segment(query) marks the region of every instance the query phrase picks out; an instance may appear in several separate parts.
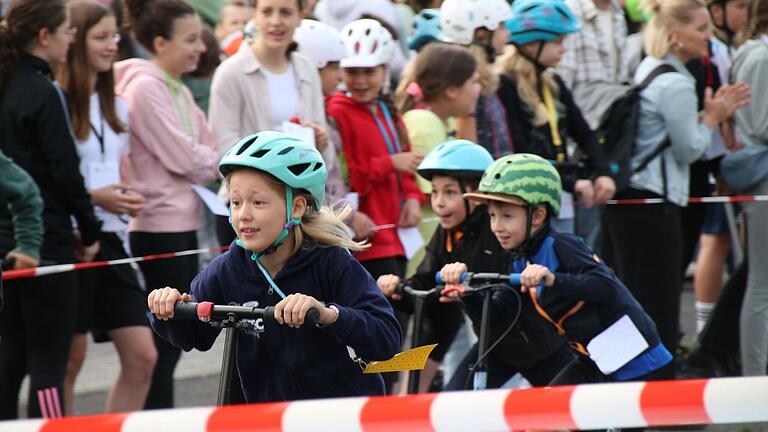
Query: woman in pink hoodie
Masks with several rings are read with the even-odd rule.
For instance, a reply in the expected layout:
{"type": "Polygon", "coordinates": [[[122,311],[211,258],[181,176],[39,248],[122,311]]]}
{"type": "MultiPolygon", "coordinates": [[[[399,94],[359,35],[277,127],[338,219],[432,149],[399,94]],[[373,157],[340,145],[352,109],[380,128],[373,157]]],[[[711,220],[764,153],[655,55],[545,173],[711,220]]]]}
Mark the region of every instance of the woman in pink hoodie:
{"type": "MultiPolygon", "coordinates": [[[[206,50],[201,38],[202,24],[192,8],[184,0],[127,0],[126,5],[135,38],[152,54],[151,60],[131,59],[115,64],[116,92],[128,101],[131,143],[130,158],[122,167],[123,177],[130,186],[146,198],[145,209],[129,222],[130,247],[134,256],[180,251],[197,248],[196,230],[200,228],[201,203],[190,184],[204,184],[216,179],[218,158],[217,145],[208,130],[204,114],[195,104],[190,92],[180,81],[181,75],[195,70],[200,56],[206,50]]],[[[148,292],[166,286],[188,287],[198,271],[197,256],[187,256],[140,264],[148,292]]],[[[181,351],[155,335],[158,358],[145,408],[169,408],[173,406],[173,373],[181,351]]]]}

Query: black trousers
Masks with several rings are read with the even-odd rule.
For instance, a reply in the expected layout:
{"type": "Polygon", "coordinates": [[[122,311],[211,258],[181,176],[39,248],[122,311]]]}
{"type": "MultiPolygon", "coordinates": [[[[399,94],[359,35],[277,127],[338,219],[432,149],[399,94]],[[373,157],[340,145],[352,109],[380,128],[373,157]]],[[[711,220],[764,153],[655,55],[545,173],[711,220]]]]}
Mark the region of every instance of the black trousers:
{"type": "Polygon", "coordinates": [[[64,412],[62,387],[65,376],[76,317],[77,286],[78,280],[76,271],[41,277],[10,280],[5,285],[5,304],[0,314],[0,420],[16,419],[18,414],[18,396],[23,378],[28,374],[30,379],[27,414],[29,418],[61,416],[64,412]]]}
{"type": "MultiPolygon", "coordinates": [[[[393,274],[398,276],[402,279],[404,279],[407,266],[407,261],[405,257],[398,256],[364,261],[360,263],[376,281],[380,275],[393,274]]],[[[389,299],[390,303],[393,307],[395,315],[404,333],[407,331],[407,327],[409,315],[395,306],[391,299],[389,299]]],[[[386,394],[391,394],[393,389],[393,385],[397,382],[399,374],[396,372],[381,373],[385,383],[386,394]]]]}
{"type": "MultiPolygon", "coordinates": [[[[671,353],[675,353],[679,342],[679,324],[680,306],[683,278],[683,240],[680,216],[680,207],[670,203],[646,205],[619,205],[607,206],[603,214],[603,248],[605,261],[617,274],[655,323],[661,340],[671,353]]],[[[630,189],[618,195],[616,199],[655,198],[659,196],[649,192],[630,189]]],[[[659,376],[674,379],[674,367],[670,363],[659,376]]]]}
{"type": "MultiPolygon", "coordinates": [[[[140,262],[139,265],[145,281],[147,296],[152,290],[169,286],[177,289],[181,292],[188,292],[192,280],[198,272],[198,259],[195,255],[152,261],[140,262]]],[[[154,333],[155,344],[158,351],[158,360],[153,374],[151,386],[145,404],[145,409],[156,409],[173,408],[174,402],[174,387],[173,374],[182,351],[154,333]]],[[[196,232],[167,233],[130,232],[130,243],[133,256],[140,256],[194,249],[198,248],[196,232]]]]}

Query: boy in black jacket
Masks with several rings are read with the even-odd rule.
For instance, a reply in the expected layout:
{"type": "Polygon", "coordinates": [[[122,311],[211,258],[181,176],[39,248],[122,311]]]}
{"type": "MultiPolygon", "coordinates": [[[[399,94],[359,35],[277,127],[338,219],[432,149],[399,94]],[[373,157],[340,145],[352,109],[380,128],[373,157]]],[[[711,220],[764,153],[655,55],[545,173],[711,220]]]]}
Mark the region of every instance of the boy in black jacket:
{"type": "MultiPolygon", "coordinates": [[[[418,290],[427,290],[435,287],[435,275],[444,265],[458,261],[470,263],[474,271],[503,272],[508,268],[509,258],[491,232],[486,205],[471,203],[462,197],[462,193],[476,189],[479,178],[494,159],[483,147],[465,140],[453,140],[441,144],[431,151],[418,167],[418,174],[432,182],[431,204],[440,221],[415,275],[404,283],[418,290]]],[[[489,356],[488,388],[498,388],[519,371],[534,385],[546,385],[574,356],[566,343],[545,320],[538,315],[529,299],[524,298],[521,306],[516,295],[506,290],[499,290],[493,295],[491,341],[497,340],[511,326],[515,326],[494,349],[489,356]],[[543,362],[551,363],[544,374],[535,365],[543,362]],[[519,308],[523,308],[517,322],[513,322],[519,308]]],[[[426,390],[433,375],[463,322],[464,318],[461,303],[438,302],[433,298],[425,304],[424,314],[428,330],[422,343],[439,343],[430,356],[431,362],[421,376],[420,391],[426,390]]],[[[477,344],[462,361],[445,389],[450,390],[465,389],[471,366],[477,359],[477,344]]],[[[465,297],[464,307],[475,325],[475,333],[480,334],[482,298],[478,295],[465,297]]],[[[384,275],[377,280],[378,286],[386,296],[403,301],[395,291],[400,279],[393,275],[384,275]]]]}
{"type": "MultiPolygon", "coordinates": [[[[583,353],[550,384],[573,384],[598,381],[622,381],[642,379],[670,363],[672,356],[661,342],[654,323],[614,273],[581,241],[573,235],[560,233],[549,226],[550,217],[558,214],[562,189],[560,176],[551,163],[536,155],[519,153],[499,159],[487,169],[481,180],[478,192],[465,194],[469,198],[478,199],[489,203],[490,227],[502,247],[513,255],[509,270],[519,274],[522,292],[533,301],[540,314],[571,341],[583,353]],[[599,336],[603,348],[593,344],[599,336]]],[[[461,273],[472,270],[471,264],[453,263],[441,269],[441,278],[447,283],[459,283],[461,273]]]]}

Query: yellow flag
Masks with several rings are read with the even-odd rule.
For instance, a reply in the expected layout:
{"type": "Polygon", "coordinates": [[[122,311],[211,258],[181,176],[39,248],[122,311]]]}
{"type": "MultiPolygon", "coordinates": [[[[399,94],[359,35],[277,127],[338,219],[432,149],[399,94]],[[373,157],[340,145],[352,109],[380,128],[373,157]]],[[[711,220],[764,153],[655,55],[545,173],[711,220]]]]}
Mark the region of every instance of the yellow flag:
{"type": "Polygon", "coordinates": [[[414,348],[397,354],[391,359],[383,361],[376,361],[368,363],[363,373],[370,373],[393,372],[411,370],[420,370],[424,368],[430,353],[438,344],[432,344],[414,348]]]}

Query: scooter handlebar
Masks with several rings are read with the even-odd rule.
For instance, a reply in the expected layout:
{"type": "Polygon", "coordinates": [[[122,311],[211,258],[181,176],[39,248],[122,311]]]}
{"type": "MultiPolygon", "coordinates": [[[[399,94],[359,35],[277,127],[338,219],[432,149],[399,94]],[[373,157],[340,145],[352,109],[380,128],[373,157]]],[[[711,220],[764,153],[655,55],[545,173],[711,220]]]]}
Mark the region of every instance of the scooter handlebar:
{"type": "MultiPolygon", "coordinates": [[[[269,306],[263,309],[254,307],[242,306],[216,305],[210,302],[186,302],[178,301],[174,308],[174,319],[198,319],[204,322],[226,319],[230,314],[240,319],[256,319],[261,318],[266,321],[275,322],[275,306],[269,306]]],[[[315,308],[311,308],[305,316],[303,326],[313,326],[318,324],[320,320],[320,312],[315,308]]]]}
{"type": "MultiPolygon", "coordinates": [[[[520,285],[520,273],[511,273],[507,274],[503,273],[479,273],[465,272],[461,274],[460,282],[470,281],[501,282],[508,283],[511,285],[520,285]]],[[[436,283],[440,285],[444,284],[439,272],[436,272],[435,277],[436,283]]]]}

